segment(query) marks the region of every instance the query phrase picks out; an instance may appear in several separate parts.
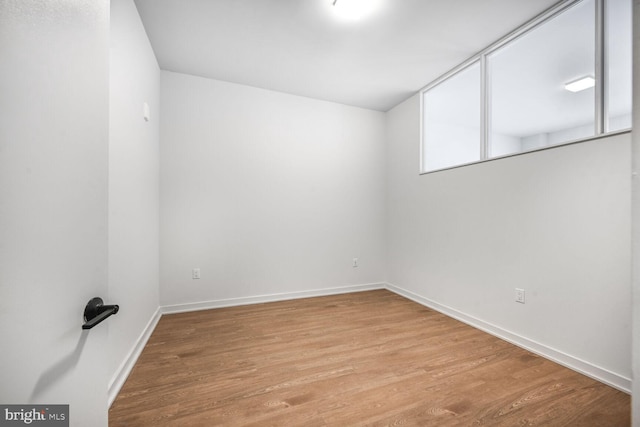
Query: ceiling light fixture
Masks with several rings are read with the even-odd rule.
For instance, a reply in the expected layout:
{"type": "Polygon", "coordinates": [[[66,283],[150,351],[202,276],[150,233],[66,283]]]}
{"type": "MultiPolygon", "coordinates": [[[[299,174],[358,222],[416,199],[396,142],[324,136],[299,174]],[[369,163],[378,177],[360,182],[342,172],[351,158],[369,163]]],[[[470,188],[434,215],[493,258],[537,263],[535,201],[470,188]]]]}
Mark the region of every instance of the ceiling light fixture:
{"type": "Polygon", "coordinates": [[[565,84],[565,89],[571,92],[578,92],[595,86],[595,80],[593,76],[586,76],[578,79],[565,84]]]}
{"type": "Polygon", "coordinates": [[[358,20],[376,10],[380,5],[380,0],[332,0],[332,4],[334,12],[339,18],[353,21],[358,20]]]}

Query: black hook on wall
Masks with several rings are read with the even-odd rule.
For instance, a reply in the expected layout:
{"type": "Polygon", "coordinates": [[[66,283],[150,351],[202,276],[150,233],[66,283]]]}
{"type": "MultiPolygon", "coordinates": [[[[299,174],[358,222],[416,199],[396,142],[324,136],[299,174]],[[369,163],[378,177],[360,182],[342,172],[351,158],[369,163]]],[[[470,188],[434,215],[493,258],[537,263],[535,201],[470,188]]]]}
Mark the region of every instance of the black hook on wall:
{"type": "Polygon", "coordinates": [[[90,329],[97,325],[110,316],[116,314],[119,310],[119,305],[104,305],[101,297],[95,297],[90,300],[85,307],[84,314],[85,323],[82,325],[82,329],[90,329]]]}

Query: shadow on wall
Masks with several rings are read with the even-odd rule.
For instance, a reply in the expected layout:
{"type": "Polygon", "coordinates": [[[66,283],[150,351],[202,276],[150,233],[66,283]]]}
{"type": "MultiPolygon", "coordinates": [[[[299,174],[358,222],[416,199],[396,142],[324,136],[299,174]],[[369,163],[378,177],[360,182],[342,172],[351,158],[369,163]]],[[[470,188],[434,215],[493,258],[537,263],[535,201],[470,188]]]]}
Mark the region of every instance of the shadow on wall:
{"type": "Polygon", "coordinates": [[[74,350],[69,354],[53,365],[42,373],[37,382],[30,397],[29,402],[33,403],[57,382],[76,366],[79,360],[86,342],[89,331],[87,330],[83,330],[74,350]]]}

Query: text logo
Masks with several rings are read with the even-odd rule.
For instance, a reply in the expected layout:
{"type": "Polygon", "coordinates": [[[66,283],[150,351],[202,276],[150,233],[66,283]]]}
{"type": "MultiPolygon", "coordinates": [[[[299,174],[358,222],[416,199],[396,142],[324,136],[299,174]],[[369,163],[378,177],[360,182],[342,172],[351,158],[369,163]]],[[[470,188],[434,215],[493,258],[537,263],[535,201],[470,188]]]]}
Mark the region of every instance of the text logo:
{"type": "Polygon", "coordinates": [[[31,425],[39,427],[69,427],[69,405],[0,405],[0,427],[11,426],[20,426],[31,425]]]}

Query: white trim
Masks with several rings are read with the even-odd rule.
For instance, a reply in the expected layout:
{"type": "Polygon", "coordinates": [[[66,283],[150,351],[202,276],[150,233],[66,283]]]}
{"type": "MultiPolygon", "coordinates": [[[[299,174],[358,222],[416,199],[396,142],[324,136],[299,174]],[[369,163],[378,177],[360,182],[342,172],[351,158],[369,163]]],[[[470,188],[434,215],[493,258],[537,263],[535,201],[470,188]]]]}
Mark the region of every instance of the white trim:
{"type": "Polygon", "coordinates": [[[248,297],[244,297],[189,303],[161,306],[162,314],[169,314],[194,311],[228,307],[255,304],[305,298],[324,296],[381,289],[385,289],[385,283],[370,283],[372,284],[355,285],[351,285],[340,287],[295,292],[271,294],[248,297]]]}
{"type": "Polygon", "coordinates": [[[491,142],[490,138],[491,122],[491,84],[490,71],[486,55],[481,55],[480,58],[480,115],[480,147],[479,151],[480,159],[484,159],[491,158],[491,142]]]}
{"type": "Polygon", "coordinates": [[[608,129],[608,100],[609,89],[607,83],[608,77],[607,75],[608,61],[605,37],[607,29],[605,26],[606,21],[604,0],[595,0],[596,13],[595,14],[595,85],[595,97],[594,101],[595,111],[594,130],[597,135],[605,133],[608,129]]]}
{"type": "Polygon", "coordinates": [[[114,374],[108,386],[108,406],[111,407],[121,389],[136,363],[138,359],[161,317],[161,307],[158,307],[147,324],[129,352],[120,365],[114,374]]]}
{"type": "Polygon", "coordinates": [[[504,329],[439,303],[387,282],[386,289],[399,295],[467,324],[552,361],[629,394],[631,393],[631,379],[620,375],[550,347],[504,329]]]}
{"type": "Polygon", "coordinates": [[[523,155],[550,150],[587,142],[594,141],[632,132],[632,128],[626,128],[597,135],[595,135],[559,143],[543,147],[537,148],[490,158],[484,160],[474,161],[427,171],[426,172],[422,172],[418,175],[427,175],[432,173],[454,169],[472,165],[480,164],[523,155]]]}
{"type": "Polygon", "coordinates": [[[424,111],[424,92],[421,92],[419,96],[419,102],[420,106],[419,110],[420,134],[420,138],[419,151],[420,149],[419,169],[421,173],[425,170],[424,153],[424,141],[425,135],[423,123],[424,111]]]}

